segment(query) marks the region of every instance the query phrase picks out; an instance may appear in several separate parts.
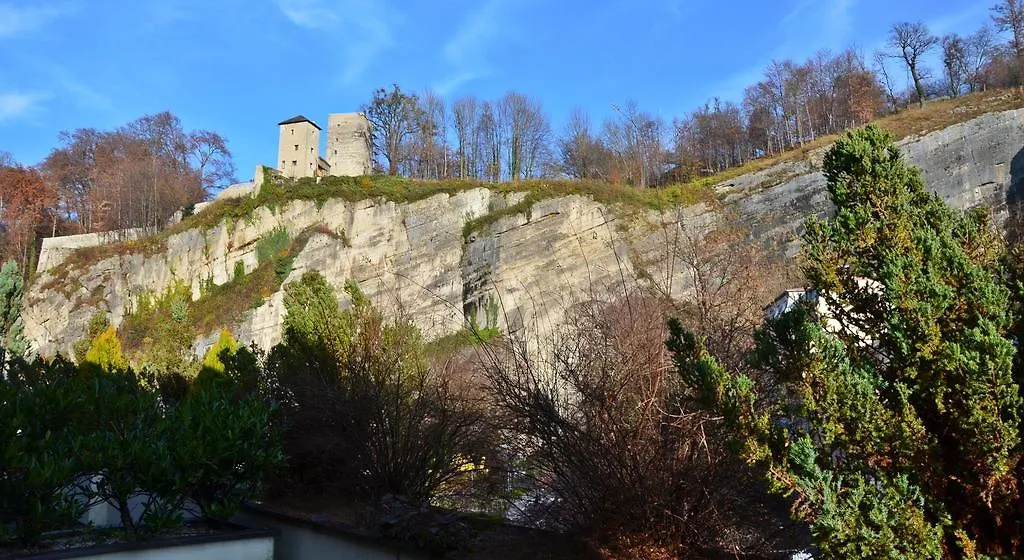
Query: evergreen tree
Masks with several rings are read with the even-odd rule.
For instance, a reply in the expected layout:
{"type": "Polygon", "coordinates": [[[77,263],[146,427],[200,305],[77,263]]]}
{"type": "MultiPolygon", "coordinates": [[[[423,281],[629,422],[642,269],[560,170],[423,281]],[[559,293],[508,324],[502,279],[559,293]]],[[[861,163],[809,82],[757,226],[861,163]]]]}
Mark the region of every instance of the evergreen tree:
{"type": "Polygon", "coordinates": [[[3,354],[10,353],[21,357],[28,352],[29,345],[27,340],[24,336],[24,326],[21,316],[23,304],[23,279],[20,271],[14,260],[9,260],[0,269],[0,335],[3,354]]]}
{"type": "Polygon", "coordinates": [[[117,337],[116,331],[113,325],[109,327],[93,339],[90,347],[85,355],[85,365],[97,369],[103,373],[113,373],[128,370],[128,364],[123,354],[120,342],[117,337]]]}
{"type": "Polygon", "coordinates": [[[220,336],[215,344],[206,353],[202,361],[200,375],[223,375],[225,372],[225,365],[222,359],[222,353],[232,354],[240,347],[239,343],[234,339],[230,331],[226,328],[221,330],[220,336]]]}
{"type": "Polygon", "coordinates": [[[680,373],[698,402],[722,414],[744,458],[763,467],[774,489],[793,497],[795,515],[809,522],[820,550],[829,558],[910,558],[973,557],[977,554],[1022,555],[1020,476],[1022,398],[1013,371],[1015,353],[1011,291],[1005,284],[1005,244],[982,212],[955,211],[926,191],[918,171],[905,165],[888,132],[871,126],[848,133],[826,155],[824,163],[829,192],[837,208],[835,218],[807,220],[801,262],[810,287],[828,311],[806,304],[770,323],[757,335],[758,346],[750,360],[759,374],[750,377],[726,371],[676,322],[669,341],[680,373]]]}

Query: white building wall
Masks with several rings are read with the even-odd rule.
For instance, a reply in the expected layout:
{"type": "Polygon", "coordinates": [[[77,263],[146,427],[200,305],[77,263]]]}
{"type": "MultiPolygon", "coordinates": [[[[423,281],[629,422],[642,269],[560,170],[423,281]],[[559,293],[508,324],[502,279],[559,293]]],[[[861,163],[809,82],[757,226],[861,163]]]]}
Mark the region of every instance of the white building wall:
{"type": "Polygon", "coordinates": [[[327,137],[327,142],[325,158],[330,166],[330,174],[336,176],[358,176],[367,175],[372,172],[370,125],[363,113],[333,113],[328,116],[327,137]]]}
{"type": "Polygon", "coordinates": [[[320,141],[320,130],[310,122],[299,122],[279,125],[279,149],[277,161],[277,168],[284,176],[292,178],[313,177],[316,172],[320,141]]]}

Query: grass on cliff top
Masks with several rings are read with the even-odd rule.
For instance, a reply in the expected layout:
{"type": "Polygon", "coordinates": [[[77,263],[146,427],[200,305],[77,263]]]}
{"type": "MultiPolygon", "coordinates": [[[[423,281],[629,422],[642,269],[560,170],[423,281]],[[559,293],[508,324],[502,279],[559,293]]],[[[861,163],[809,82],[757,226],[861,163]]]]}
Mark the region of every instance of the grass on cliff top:
{"type": "MultiPolygon", "coordinates": [[[[873,121],[893,134],[896,140],[927,134],[964,122],[988,113],[1024,108],[1024,91],[1017,89],[998,89],[961,96],[957,98],[927,102],[923,108],[915,105],[873,121]]],[[[829,146],[841,136],[836,134],[819,137],[813,141],[772,156],[753,160],[741,166],[728,169],[713,175],[696,179],[686,185],[692,188],[707,188],[743,175],[764,170],[779,164],[804,160],[814,151],[829,146]]]]}
{"type": "Polygon", "coordinates": [[[485,188],[499,192],[528,192],[532,201],[570,195],[588,196],[601,203],[639,209],[657,209],[714,200],[713,193],[704,185],[674,185],[658,189],[642,189],[595,181],[553,180],[537,180],[503,183],[491,183],[475,180],[420,180],[401,177],[379,176],[358,177],[325,177],[318,183],[311,179],[290,180],[277,177],[266,181],[256,197],[215,201],[198,213],[154,235],[143,238],[76,250],[52,271],[50,281],[42,288],[47,289],[62,283],[72,270],[81,269],[113,256],[135,253],[150,255],[165,250],[168,237],[192,229],[209,229],[223,222],[250,218],[259,207],[266,207],[275,210],[293,200],[311,200],[320,205],[331,199],[340,199],[352,202],[374,199],[382,199],[399,203],[412,202],[440,194],[454,194],[476,188],[485,188]]]}

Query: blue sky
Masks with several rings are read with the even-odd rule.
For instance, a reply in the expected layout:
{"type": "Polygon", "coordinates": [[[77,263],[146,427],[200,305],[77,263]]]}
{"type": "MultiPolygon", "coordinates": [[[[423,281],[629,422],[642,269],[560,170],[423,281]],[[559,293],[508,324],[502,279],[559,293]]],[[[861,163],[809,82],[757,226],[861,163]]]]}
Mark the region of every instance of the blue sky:
{"type": "Polygon", "coordinates": [[[467,93],[491,100],[512,89],[540,99],[558,131],[574,105],[585,108],[595,123],[627,100],[670,121],[715,96],[737,100],[773,58],[803,59],[819,50],[856,46],[868,54],[883,44],[892,22],[923,20],[935,33],[970,32],[986,21],[992,0],[725,0],[709,1],[663,0],[447,0],[430,2],[405,0],[0,0],[0,151],[10,151],[22,164],[35,165],[57,144],[58,131],[86,127],[110,129],[142,115],[168,110],[181,117],[185,127],[210,129],[225,135],[235,155],[239,178],[248,179],[257,163],[275,161],[278,121],[301,113],[323,124],[328,113],[358,110],[376,88],[397,82],[406,92],[432,88],[450,100],[467,93]]]}

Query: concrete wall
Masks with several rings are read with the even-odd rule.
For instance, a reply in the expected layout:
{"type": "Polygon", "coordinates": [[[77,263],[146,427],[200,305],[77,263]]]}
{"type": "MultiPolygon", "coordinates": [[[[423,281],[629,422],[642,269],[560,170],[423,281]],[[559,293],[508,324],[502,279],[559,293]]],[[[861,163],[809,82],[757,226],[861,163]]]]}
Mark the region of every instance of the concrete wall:
{"type": "Polygon", "coordinates": [[[317,160],[319,156],[320,130],[310,122],[300,122],[281,125],[279,127],[279,150],[276,164],[283,175],[293,178],[306,177],[313,177],[317,168],[317,160]]]}
{"type": "Polygon", "coordinates": [[[308,521],[287,517],[253,508],[244,508],[232,521],[253,528],[268,529],[276,532],[274,560],[317,560],[321,559],[344,560],[425,560],[428,556],[419,554],[400,544],[343,530],[330,528],[308,521]]]}
{"type": "Polygon", "coordinates": [[[273,560],[275,536],[261,531],[245,531],[234,535],[206,535],[173,539],[165,542],[155,541],[143,544],[135,543],[104,545],[82,549],[72,549],[42,553],[30,557],[37,560],[79,559],[98,560],[178,560],[186,558],[190,560],[273,560]]]}
{"type": "Polygon", "coordinates": [[[335,113],[329,115],[327,132],[327,150],[325,158],[330,165],[330,174],[336,176],[358,176],[370,174],[372,170],[371,161],[371,147],[370,126],[368,121],[362,113],[335,113]]]}
{"type": "Polygon", "coordinates": [[[100,246],[117,242],[137,239],[155,232],[149,228],[135,228],[133,229],[45,238],[43,240],[37,268],[38,273],[44,272],[63,262],[67,256],[75,250],[81,248],[100,246]]]}

